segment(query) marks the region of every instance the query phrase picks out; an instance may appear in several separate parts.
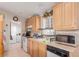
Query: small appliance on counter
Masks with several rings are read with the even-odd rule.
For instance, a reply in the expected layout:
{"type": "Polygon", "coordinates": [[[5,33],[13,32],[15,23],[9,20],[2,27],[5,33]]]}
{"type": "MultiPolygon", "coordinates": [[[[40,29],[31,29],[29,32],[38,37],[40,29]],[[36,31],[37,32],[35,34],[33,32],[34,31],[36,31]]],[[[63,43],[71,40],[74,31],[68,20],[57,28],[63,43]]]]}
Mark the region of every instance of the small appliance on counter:
{"type": "Polygon", "coordinates": [[[28,26],[28,27],[25,34],[26,37],[32,37],[32,25],[28,26]]]}
{"type": "Polygon", "coordinates": [[[71,35],[63,35],[59,34],[61,35],[56,35],[56,39],[57,43],[65,45],[67,45],[75,47],[76,46],[75,43],[75,36],[71,35]]]}
{"type": "Polygon", "coordinates": [[[31,37],[31,31],[26,31],[25,37],[26,36],[27,37],[31,37]]]}

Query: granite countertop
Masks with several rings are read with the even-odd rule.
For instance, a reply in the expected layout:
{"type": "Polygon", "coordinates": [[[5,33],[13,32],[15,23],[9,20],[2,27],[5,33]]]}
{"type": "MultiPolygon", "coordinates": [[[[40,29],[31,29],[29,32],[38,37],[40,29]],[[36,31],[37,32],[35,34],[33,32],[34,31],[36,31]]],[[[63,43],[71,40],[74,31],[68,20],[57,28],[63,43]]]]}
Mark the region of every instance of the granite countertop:
{"type": "MultiPolygon", "coordinates": [[[[38,38],[33,38],[33,40],[37,40],[35,41],[42,43],[46,45],[52,46],[58,48],[71,52],[74,52],[76,49],[76,47],[69,46],[64,44],[60,44],[56,42],[58,41],[56,41],[45,43],[43,41],[44,38],[40,38],[36,39],[38,38]]],[[[31,36],[30,38],[32,38],[31,36]]]]}
{"type": "Polygon", "coordinates": [[[76,49],[76,47],[69,46],[62,44],[60,44],[55,41],[52,42],[47,44],[48,45],[59,48],[70,52],[74,52],[76,49]]]}

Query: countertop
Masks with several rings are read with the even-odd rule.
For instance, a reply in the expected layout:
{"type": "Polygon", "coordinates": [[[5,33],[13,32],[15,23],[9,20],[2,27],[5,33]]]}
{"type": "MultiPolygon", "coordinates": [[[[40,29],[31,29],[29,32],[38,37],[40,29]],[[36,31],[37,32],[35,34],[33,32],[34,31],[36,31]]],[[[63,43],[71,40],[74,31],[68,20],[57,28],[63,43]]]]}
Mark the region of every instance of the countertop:
{"type": "Polygon", "coordinates": [[[56,41],[54,41],[50,43],[50,42],[45,44],[46,43],[41,42],[43,41],[42,38],[37,38],[39,39],[33,38],[32,39],[37,41],[38,42],[43,43],[43,44],[51,46],[65,50],[70,52],[74,52],[77,48],[78,47],[74,47],[63,44],[60,44],[56,41]]]}
{"type": "Polygon", "coordinates": [[[76,47],[69,46],[62,44],[57,43],[59,42],[54,41],[53,42],[46,44],[48,45],[59,48],[70,52],[74,52],[76,49],[76,47]]]}

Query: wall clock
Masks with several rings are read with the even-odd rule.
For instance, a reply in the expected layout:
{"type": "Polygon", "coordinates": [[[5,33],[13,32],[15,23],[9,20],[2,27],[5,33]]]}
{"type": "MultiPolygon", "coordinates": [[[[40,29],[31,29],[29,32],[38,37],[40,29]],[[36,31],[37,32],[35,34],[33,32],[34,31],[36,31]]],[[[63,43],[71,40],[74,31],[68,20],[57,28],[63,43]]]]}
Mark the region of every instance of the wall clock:
{"type": "Polygon", "coordinates": [[[18,21],[18,17],[16,16],[14,16],[13,19],[14,21],[18,21]]]}

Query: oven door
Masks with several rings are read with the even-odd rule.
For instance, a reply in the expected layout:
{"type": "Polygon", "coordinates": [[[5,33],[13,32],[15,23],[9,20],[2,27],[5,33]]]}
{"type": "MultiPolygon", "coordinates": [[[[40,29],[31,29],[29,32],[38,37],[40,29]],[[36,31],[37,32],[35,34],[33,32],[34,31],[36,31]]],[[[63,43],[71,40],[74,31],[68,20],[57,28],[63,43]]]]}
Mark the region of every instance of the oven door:
{"type": "Polygon", "coordinates": [[[47,45],[47,51],[48,49],[47,56],[50,57],[68,57],[69,55],[69,51],[66,51],[62,49],[54,47],[47,45]]]}
{"type": "Polygon", "coordinates": [[[53,48],[47,45],[47,57],[61,57],[58,55],[54,53],[56,52],[55,48],[53,48]]]}
{"type": "Polygon", "coordinates": [[[61,57],[49,51],[47,51],[47,57],[61,57]]]}

